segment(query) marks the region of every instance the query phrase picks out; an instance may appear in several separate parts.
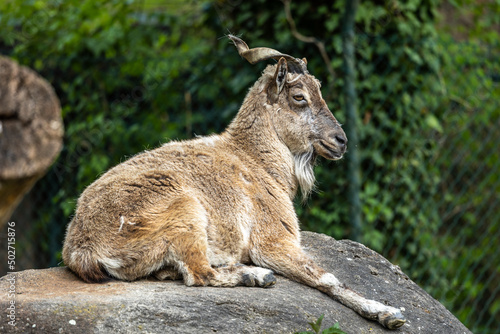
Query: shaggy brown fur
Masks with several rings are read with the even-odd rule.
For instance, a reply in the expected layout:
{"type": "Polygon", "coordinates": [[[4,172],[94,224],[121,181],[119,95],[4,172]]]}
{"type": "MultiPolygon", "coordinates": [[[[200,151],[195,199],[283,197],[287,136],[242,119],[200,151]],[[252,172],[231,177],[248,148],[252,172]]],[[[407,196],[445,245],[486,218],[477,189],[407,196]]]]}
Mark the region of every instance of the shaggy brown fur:
{"type": "Polygon", "coordinates": [[[340,159],[346,150],[347,137],[322,98],[318,81],[306,71],[289,71],[289,62],[282,57],[276,65],[267,67],[260,78],[250,90],[234,120],[222,134],[180,142],[170,142],[156,149],[142,153],[111,169],[85,190],[79,200],[75,216],[68,228],[63,251],[64,262],[86,282],[99,281],[109,276],[127,281],[153,275],[161,279],[182,277],[186,285],[238,286],[268,286],[275,283],[273,271],[321,290],[367,317],[375,319],[391,329],[404,324],[400,310],[363,298],[340,284],[332,274],[327,273],[307,257],[301,249],[299,225],[292,201],[300,185],[305,196],[312,190],[314,184],[313,163],[317,155],[330,159],[340,159]]]}

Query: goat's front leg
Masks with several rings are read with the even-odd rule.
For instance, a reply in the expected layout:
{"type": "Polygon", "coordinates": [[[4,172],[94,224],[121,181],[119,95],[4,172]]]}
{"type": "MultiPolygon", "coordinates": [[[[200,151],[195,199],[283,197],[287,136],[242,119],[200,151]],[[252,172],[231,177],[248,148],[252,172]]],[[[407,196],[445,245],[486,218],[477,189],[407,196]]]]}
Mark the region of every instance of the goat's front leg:
{"type": "Polygon", "coordinates": [[[257,251],[252,253],[252,260],[255,264],[267,267],[284,276],[315,288],[327,294],[366,318],[377,321],[384,326],[390,329],[396,329],[402,326],[406,321],[399,309],[382,304],[373,300],[366,299],[340,282],[334,275],[325,271],[309,258],[304,253],[297,242],[285,243],[281,240],[277,242],[280,246],[271,246],[277,243],[268,243],[257,251]]]}

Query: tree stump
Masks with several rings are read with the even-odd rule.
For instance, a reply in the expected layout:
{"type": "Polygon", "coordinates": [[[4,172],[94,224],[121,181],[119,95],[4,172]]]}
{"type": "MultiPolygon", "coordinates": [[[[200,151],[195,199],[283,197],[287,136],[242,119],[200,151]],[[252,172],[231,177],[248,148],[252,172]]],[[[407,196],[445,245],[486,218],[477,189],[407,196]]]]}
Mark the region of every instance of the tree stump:
{"type": "Polygon", "coordinates": [[[32,70],[4,57],[0,57],[0,228],[5,224],[24,195],[30,190],[37,180],[44,175],[59,153],[62,147],[62,139],[64,130],[61,115],[60,103],[51,85],[32,70]]]}

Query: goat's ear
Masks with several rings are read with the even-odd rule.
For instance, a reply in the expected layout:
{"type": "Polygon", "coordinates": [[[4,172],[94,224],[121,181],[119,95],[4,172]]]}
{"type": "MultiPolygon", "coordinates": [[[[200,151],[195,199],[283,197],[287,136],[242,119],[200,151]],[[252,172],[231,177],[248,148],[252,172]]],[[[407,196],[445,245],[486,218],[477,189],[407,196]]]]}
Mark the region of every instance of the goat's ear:
{"type": "Polygon", "coordinates": [[[285,58],[281,57],[278,63],[274,77],[272,82],[268,88],[268,97],[270,102],[274,104],[278,99],[279,94],[280,94],[284,87],[286,82],[287,72],[288,74],[287,62],[285,58]]]}
{"type": "Polygon", "coordinates": [[[307,60],[304,56],[304,58],[302,58],[303,62],[307,65],[307,60]]]}

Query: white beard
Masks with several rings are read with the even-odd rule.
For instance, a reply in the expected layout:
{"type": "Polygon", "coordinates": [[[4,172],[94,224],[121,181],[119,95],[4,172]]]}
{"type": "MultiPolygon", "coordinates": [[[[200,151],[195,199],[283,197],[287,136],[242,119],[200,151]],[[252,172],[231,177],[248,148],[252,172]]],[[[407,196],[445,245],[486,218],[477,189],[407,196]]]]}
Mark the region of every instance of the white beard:
{"type": "Polygon", "coordinates": [[[308,197],[315,187],[315,177],[313,168],[314,166],[314,154],[312,149],[311,151],[296,155],[294,157],[295,176],[300,187],[303,199],[303,201],[306,201],[308,197]]]}

